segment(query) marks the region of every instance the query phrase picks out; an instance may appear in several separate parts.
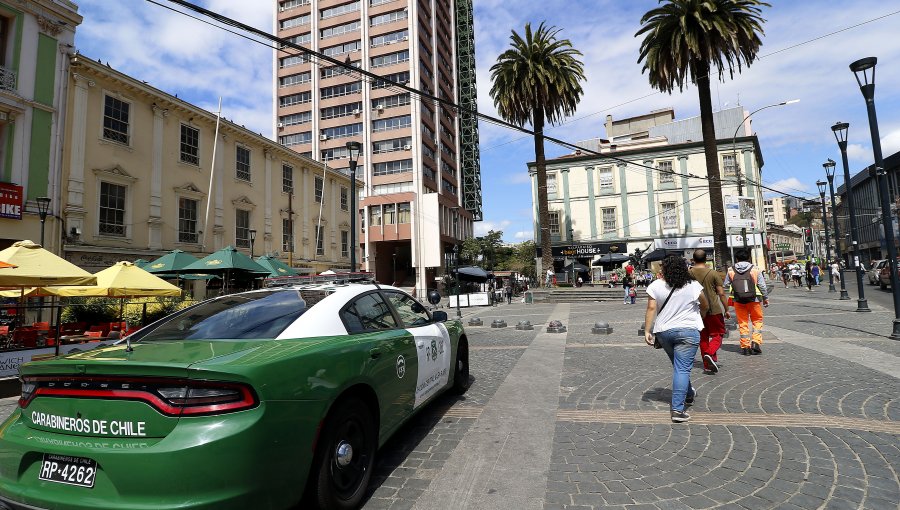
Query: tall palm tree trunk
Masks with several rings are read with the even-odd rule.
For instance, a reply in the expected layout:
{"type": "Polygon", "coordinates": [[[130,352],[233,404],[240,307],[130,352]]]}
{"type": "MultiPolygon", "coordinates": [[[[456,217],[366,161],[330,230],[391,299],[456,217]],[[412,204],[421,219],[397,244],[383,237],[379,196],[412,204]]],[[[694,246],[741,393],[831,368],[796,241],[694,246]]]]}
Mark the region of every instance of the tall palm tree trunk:
{"type": "Polygon", "coordinates": [[[549,219],[546,164],[545,160],[543,130],[544,122],[544,113],[542,108],[539,106],[534,109],[533,116],[533,127],[535,132],[534,141],[538,197],[538,218],[540,230],[540,243],[542,254],[542,272],[546,272],[547,268],[553,268],[553,257],[551,249],[551,240],[549,219]]]}
{"type": "Polygon", "coordinates": [[[695,65],[700,108],[701,125],[708,179],[709,199],[713,232],[715,255],[715,260],[720,264],[729,259],[728,253],[726,228],[716,140],[710,89],[710,69],[708,63],[696,60],[695,65]]]}

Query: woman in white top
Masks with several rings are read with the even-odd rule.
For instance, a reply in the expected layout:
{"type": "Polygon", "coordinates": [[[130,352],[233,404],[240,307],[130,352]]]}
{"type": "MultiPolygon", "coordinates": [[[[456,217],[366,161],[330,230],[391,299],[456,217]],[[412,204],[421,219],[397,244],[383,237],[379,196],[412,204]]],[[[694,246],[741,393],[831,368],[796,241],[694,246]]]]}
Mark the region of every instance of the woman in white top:
{"type": "Polygon", "coordinates": [[[655,281],[647,288],[648,302],[645,317],[645,340],[648,345],[654,345],[654,338],[658,340],[673,364],[673,374],[671,406],[671,418],[673,422],[684,422],[691,418],[685,411],[685,406],[693,403],[695,392],[690,382],[690,373],[700,340],[700,331],[704,326],[702,319],[708,308],[708,303],[704,295],[702,286],[691,277],[682,258],[670,255],[662,261],[662,278],[655,281]]]}

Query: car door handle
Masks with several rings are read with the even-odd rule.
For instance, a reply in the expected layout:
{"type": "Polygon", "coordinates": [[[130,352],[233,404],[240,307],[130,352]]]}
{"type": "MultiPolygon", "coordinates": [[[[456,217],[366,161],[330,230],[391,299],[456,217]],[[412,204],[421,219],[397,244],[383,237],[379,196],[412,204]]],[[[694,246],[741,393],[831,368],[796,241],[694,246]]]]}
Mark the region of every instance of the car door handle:
{"type": "Polygon", "coordinates": [[[378,348],[373,348],[369,351],[371,359],[376,359],[380,357],[382,353],[380,349],[378,348]]]}

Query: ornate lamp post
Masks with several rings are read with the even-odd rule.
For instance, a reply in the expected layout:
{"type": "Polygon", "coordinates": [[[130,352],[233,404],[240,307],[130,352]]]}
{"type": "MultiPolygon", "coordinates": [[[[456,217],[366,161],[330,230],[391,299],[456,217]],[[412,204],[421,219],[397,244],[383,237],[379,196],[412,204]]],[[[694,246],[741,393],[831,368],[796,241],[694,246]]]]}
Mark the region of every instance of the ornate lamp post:
{"type": "Polygon", "coordinates": [[[833,273],[831,269],[830,256],[830,240],[827,221],[825,197],[827,183],[824,181],[817,181],[816,184],[820,194],[822,214],[822,220],[825,232],[825,263],[828,269],[829,275],[829,292],[836,292],[833,281],[833,273]]]}
{"type": "MultiPolygon", "coordinates": [[[[838,262],[838,267],[840,267],[840,262],[842,258],[839,241],[841,238],[839,226],[836,213],[836,204],[834,190],[834,182],[835,168],[836,164],[833,160],[829,159],[823,166],[825,170],[829,188],[832,210],[832,215],[833,231],[835,242],[835,258],[838,262]]],[[[850,298],[847,292],[845,282],[842,274],[839,274],[840,286],[840,300],[849,300],[850,298]]],[[[833,292],[833,274],[830,273],[831,282],[829,291],[833,292]]]]}
{"type": "MultiPolygon", "coordinates": [[[[42,197],[44,196],[35,198],[37,204],[38,212],[41,225],[40,236],[40,244],[43,248],[44,243],[45,229],[45,224],[48,213],[51,200],[49,197],[42,197]]],[[[37,313],[37,322],[42,322],[43,300],[43,296],[39,300],[39,307],[37,313]]]]}
{"type": "Polygon", "coordinates": [[[849,238],[851,251],[849,255],[850,263],[853,267],[856,276],[858,291],[858,303],[857,312],[870,312],[865,295],[863,276],[859,266],[857,217],[856,219],[847,152],[847,139],[849,123],[839,122],[831,127],[842,155],[842,161],[849,219],[849,238]]]}
{"type": "Polygon", "coordinates": [[[349,152],[350,188],[350,273],[356,272],[357,233],[356,222],[358,214],[356,203],[357,199],[356,182],[356,172],[358,161],[362,146],[361,142],[355,141],[350,141],[345,144],[349,152]]]}
{"type": "Polygon", "coordinates": [[[875,85],[874,85],[876,57],[867,57],[854,62],[849,67],[855,76],[866,103],[877,179],[880,187],[882,217],[884,228],[884,236],[887,247],[887,256],[889,261],[890,279],[895,316],[891,335],[891,339],[900,339],[900,282],[897,271],[897,250],[894,244],[893,219],[890,208],[890,200],[886,172],[883,159],[874,100],[875,85]]]}

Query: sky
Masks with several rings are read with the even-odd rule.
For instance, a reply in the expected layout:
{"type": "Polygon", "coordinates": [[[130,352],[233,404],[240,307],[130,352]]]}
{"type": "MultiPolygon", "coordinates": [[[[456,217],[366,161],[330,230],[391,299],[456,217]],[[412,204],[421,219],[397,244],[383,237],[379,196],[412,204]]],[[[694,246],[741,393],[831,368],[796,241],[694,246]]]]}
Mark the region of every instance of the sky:
{"type": "MultiPolygon", "coordinates": [[[[801,102],[760,112],[752,118],[752,130],[758,135],[764,159],[763,183],[801,197],[816,194],[815,181],[825,178],[822,163],[831,158],[840,163],[840,154],[829,126],[839,121],[850,122],[848,153],[851,175],[872,163],[872,145],[864,101],[848,64],[862,57],[877,56],[875,100],[884,157],[900,150],[900,39],[895,35],[900,22],[900,3],[877,0],[770,0],[772,6],[763,10],[765,33],[759,59],[734,77],[712,83],[714,110],[742,105],[747,111],[795,98],[801,102]]],[[[166,8],[146,0],[76,0],[85,19],[76,31],[76,47],[83,54],[213,112],[221,95],[224,117],[269,137],[273,137],[273,65],[271,49],[167,9],[179,7],[164,0],[155,0],[166,8]]],[[[608,114],[618,119],[673,106],[677,120],[699,115],[697,92],[692,86],[670,95],[653,90],[637,62],[640,39],[634,37],[644,13],[658,4],[651,0],[474,0],[479,112],[497,116],[490,95],[490,67],[509,45],[510,31],[522,32],[526,23],[552,25],[582,53],[586,77],[583,96],[575,114],[545,131],[550,135],[571,142],[605,136],[603,124],[608,114]]],[[[484,221],[476,223],[475,235],[502,229],[505,241],[516,242],[533,238],[531,192],[526,163],[535,159],[532,137],[484,122],[480,126],[481,171],[484,221]]],[[[273,30],[274,0],[207,0],[198,2],[206,8],[269,32],[273,30]]],[[[548,142],[545,146],[548,158],[572,152],[548,142]]],[[[839,170],[835,187],[844,181],[839,170]]]]}

